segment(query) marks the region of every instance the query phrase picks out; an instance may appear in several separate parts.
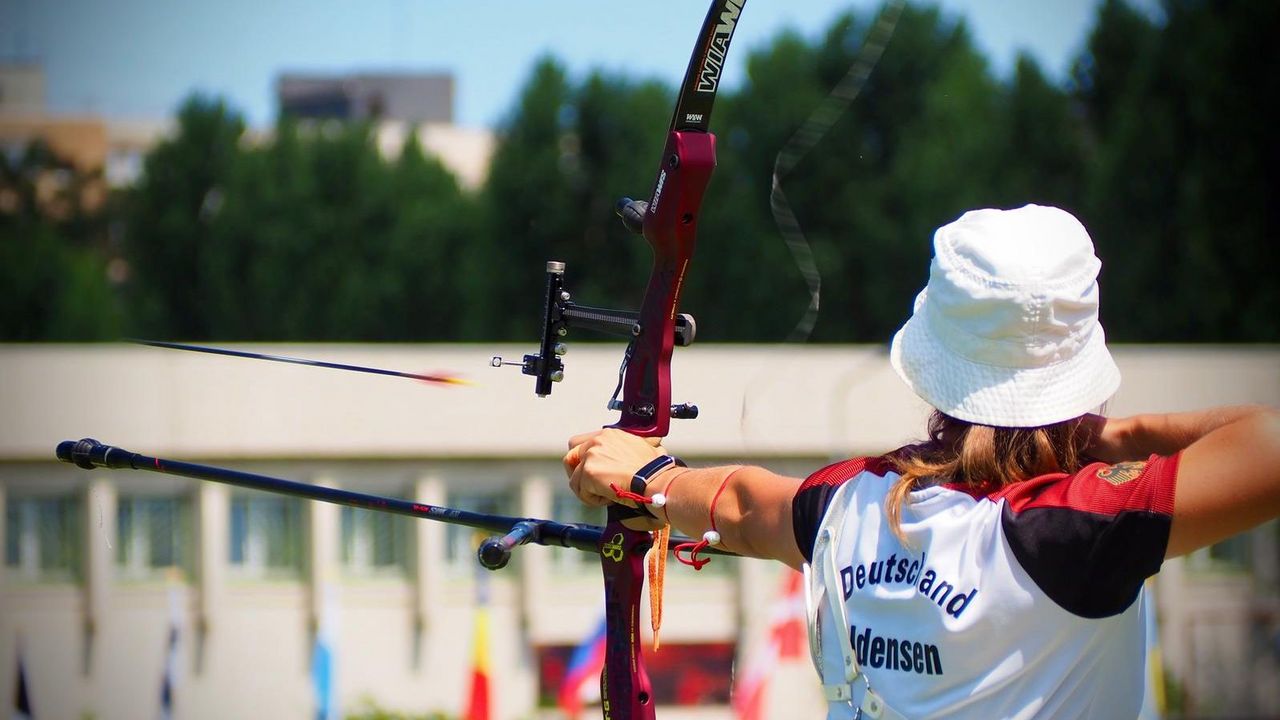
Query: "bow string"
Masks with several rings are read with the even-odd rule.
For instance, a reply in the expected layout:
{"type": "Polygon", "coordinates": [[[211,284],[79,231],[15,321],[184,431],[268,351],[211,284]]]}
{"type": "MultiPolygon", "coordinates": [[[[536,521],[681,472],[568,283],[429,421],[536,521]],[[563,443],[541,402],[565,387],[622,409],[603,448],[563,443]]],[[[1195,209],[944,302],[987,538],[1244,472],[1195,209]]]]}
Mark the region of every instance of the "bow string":
{"type": "MultiPolygon", "coordinates": [[[[525,355],[519,365],[524,373],[536,377],[535,393],[546,396],[565,375],[563,338],[572,327],[630,336],[609,408],[621,414],[612,426],[641,437],[666,437],[672,419],[696,419],[699,409],[689,403],[673,404],[670,363],[674,347],[692,343],[697,325],[691,316],[676,312],[692,258],[702,201],[715,164],[715,136],[709,132],[710,117],[729,47],[746,0],[714,0],[709,7],[680,89],[651,192],[647,200],[620,199],[616,209],[627,229],[644,237],[653,251],[653,264],[640,310],[630,312],[578,306],[564,286],[565,263],[548,261],[542,339],[538,354],[525,355]]],[[[641,648],[639,619],[645,555],[653,545],[652,534],[622,524],[639,512],[616,503],[609,507],[599,551],[605,586],[606,656],[601,681],[602,708],[605,719],[650,720],[654,717],[654,699],[641,648]]],[[[493,365],[509,364],[496,356],[493,365]]]]}

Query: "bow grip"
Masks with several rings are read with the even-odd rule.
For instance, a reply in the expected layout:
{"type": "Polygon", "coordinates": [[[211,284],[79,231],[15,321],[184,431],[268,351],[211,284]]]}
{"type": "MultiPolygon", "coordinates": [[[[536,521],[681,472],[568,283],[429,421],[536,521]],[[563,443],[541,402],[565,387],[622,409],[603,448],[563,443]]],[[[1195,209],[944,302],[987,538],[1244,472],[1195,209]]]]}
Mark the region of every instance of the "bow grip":
{"type": "Polygon", "coordinates": [[[634,340],[624,379],[620,407],[621,417],[613,426],[643,437],[663,437],[669,432],[671,399],[670,367],[678,305],[685,275],[693,255],[699,210],[715,164],[715,135],[696,131],[671,131],[668,138],[653,195],[646,208],[643,231],[653,251],[653,266],[638,317],[641,332],[634,340]]]}

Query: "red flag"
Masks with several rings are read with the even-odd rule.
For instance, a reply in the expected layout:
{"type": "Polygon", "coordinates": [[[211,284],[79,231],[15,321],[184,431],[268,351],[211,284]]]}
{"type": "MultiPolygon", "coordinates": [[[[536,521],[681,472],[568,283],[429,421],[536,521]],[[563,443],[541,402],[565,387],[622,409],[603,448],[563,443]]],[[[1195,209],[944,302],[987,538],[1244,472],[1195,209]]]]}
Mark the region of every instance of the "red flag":
{"type": "Polygon", "coordinates": [[[808,642],[806,625],[807,621],[803,591],[803,573],[793,571],[786,574],[777,604],[774,609],[774,616],[770,631],[771,639],[777,644],[779,660],[795,660],[804,657],[808,642]]]}
{"type": "MultiPolygon", "coordinates": [[[[490,716],[488,665],[486,653],[477,651],[474,661],[471,675],[467,706],[464,716],[465,720],[489,720],[490,716]]],[[[487,632],[479,629],[482,621],[478,618],[476,635],[479,639],[482,634],[487,636],[487,632]]]]}
{"type": "Polygon", "coordinates": [[[763,720],[765,712],[764,701],[769,679],[780,660],[794,660],[802,656],[802,649],[808,643],[805,625],[807,621],[803,593],[803,574],[789,570],[784,576],[779,595],[771,610],[770,625],[766,642],[747,663],[743,672],[736,682],[732,699],[732,704],[738,720],[763,720]]]}
{"type": "Polygon", "coordinates": [[[466,706],[463,716],[463,720],[490,720],[491,714],[489,684],[489,637],[488,576],[480,575],[477,579],[478,602],[474,622],[472,667],[466,706]]]}

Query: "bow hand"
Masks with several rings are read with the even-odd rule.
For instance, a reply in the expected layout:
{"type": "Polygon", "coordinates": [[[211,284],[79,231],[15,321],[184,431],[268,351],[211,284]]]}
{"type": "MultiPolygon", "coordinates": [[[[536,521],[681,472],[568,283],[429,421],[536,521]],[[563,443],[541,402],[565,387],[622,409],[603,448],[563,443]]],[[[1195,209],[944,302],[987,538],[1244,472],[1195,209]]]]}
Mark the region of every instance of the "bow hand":
{"type": "Polygon", "coordinates": [[[657,437],[640,437],[611,427],[572,437],[570,447],[563,460],[570,488],[585,505],[601,507],[616,503],[638,511],[639,515],[623,522],[630,529],[652,531],[666,524],[638,510],[638,504],[633,500],[619,497],[614,489],[631,490],[632,479],[638,470],[657,457],[667,454],[657,437]]]}

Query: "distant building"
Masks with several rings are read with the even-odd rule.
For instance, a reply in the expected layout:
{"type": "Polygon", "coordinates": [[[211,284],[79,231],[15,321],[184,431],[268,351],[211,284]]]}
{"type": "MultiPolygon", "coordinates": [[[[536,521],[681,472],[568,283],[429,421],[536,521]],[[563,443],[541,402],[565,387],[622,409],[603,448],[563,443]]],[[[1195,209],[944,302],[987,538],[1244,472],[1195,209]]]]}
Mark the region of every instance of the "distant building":
{"type": "Polygon", "coordinates": [[[297,118],[388,121],[415,123],[453,123],[453,77],[446,73],[371,74],[337,75],[283,74],[277,82],[277,96],[281,115],[297,118]]]}
{"type": "Polygon", "coordinates": [[[483,183],[494,148],[494,135],[487,130],[453,125],[453,76],[447,73],[358,73],[347,75],[313,75],[286,72],[276,83],[280,115],[306,121],[367,121],[373,123],[377,146],[384,158],[397,158],[411,134],[424,150],[437,158],[453,173],[464,188],[475,189],[483,183]]]}
{"type": "MultiPolygon", "coordinates": [[[[377,147],[385,158],[397,157],[412,134],[425,151],[439,159],[464,188],[475,189],[483,183],[494,146],[494,135],[487,130],[453,125],[453,78],[446,73],[429,74],[364,74],[341,77],[285,75],[277,82],[280,113],[311,120],[373,120],[377,147]]],[[[41,66],[25,64],[0,64],[0,154],[16,162],[34,141],[44,142],[56,156],[85,173],[101,170],[107,187],[124,187],[134,184],[142,175],[144,158],[154,145],[174,132],[173,120],[110,119],[92,115],[51,114],[45,106],[45,78],[41,66]]],[[[250,143],[271,142],[272,132],[249,130],[244,139],[250,143]]],[[[106,197],[101,182],[89,189],[91,205],[106,197]]],[[[47,195],[57,194],[59,177],[48,181],[47,195]]]]}
{"type": "Polygon", "coordinates": [[[15,63],[13,64],[0,64],[0,113],[6,114],[23,112],[27,113],[42,112],[44,108],[44,76],[42,68],[35,64],[15,63]]]}
{"type": "MultiPolygon", "coordinates": [[[[483,382],[464,390],[408,393],[399,381],[123,346],[0,345],[0,472],[0,708],[11,708],[19,651],[37,717],[147,718],[157,716],[166,663],[176,669],[173,718],[315,718],[311,657],[323,623],[330,622],[337,669],[332,680],[343,715],[358,713],[370,699],[391,712],[461,714],[470,670],[477,591],[474,533],[461,528],[147,473],[100,469],[88,473],[53,460],[55,443],[89,434],[138,452],[203,462],[436,505],[574,522],[598,520],[567,491],[559,454],[568,433],[613,421],[601,397],[616,382],[617,346],[588,344],[572,351],[570,378],[549,398],[537,398],[523,374],[487,370],[491,354],[517,354],[526,347],[341,345],[286,349],[291,354],[393,368],[471,369],[483,382]],[[167,638],[175,626],[181,639],[172,659],[167,638]]],[[[693,464],[757,462],[783,474],[803,475],[835,458],[886,450],[920,434],[928,410],[896,379],[882,347],[813,346],[785,348],[706,345],[680,350],[678,400],[699,402],[703,416],[673,428],[673,446],[693,464]]],[[[1215,546],[1167,562],[1153,582],[1173,718],[1280,718],[1280,523],[1271,522],[1215,546]]],[[[492,718],[550,720],[567,653],[590,633],[601,613],[600,565],[594,556],[562,548],[519,548],[509,567],[489,577],[490,668],[496,668],[492,718]]],[[[668,564],[661,654],[648,656],[663,720],[730,720],[729,667],[768,635],[780,566],[762,561],[717,559],[701,573],[668,564]]],[[[1114,354],[1126,380],[1110,407],[1116,415],[1246,402],[1280,405],[1280,347],[1117,346],[1114,354]]],[[[816,678],[804,657],[778,667],[770,693],[768,718],[821,718],[825,707],[816,678]]]]}
{"type": "Polygon", "coordinates": [[[385,159],[398,157],[411,133],[416,136],[417,141],[426,153],[437,158],[455,177],[462,187],[471,190],[479,188],[486,176],[495,145],[494,134],[486,129],[468,128],[450,124],[416,124],[403,121],[390,120],[378,123],[375,132],[375,140],[380,153],[385,159]]]}
{"type": "MultiPolygon", "coordinates": [[[[117,187],[131,185],[141,176],[143,158],[150,148],[173,130],[169,120],[130,120],[108,119],[93,115],[51,114],[45,106],[43,69],[37,65],[0,65],[0,151],[12,162],[18,160],[33,142],[42,142],[61,160],[67,162],[80,172],[89,173],[101,170],[108,186],[117,187]]],[[[102,193],[96,185],[90,191],[100,202],[102,193]]],[[[47,183],[54,192],[57,177],[47,183]]]]}

